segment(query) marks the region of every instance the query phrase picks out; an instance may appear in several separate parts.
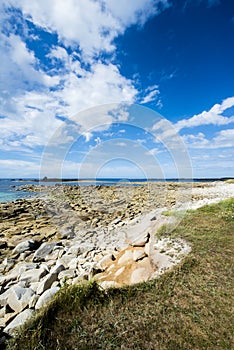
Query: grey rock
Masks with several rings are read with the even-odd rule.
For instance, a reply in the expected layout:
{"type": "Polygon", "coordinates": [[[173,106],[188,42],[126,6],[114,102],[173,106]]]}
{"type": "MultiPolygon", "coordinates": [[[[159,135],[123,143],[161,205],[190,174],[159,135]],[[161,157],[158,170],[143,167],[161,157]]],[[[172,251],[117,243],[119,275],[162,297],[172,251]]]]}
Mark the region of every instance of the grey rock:
{"type": "Polygon", "coordinates": [[[30,318],[34,315],[34,311],[30,309],[27,309],[25,310],[16,316],[12,322],[10,322],[4,330],[5,333],[12,335],[14,335],[15,332],[17,328],[21,326],[30,318]]]}
{"type": "Polygon", "coordinates": [[[17,245],[13,250],[12,254],[18,253],[22,253],[26,251],[30,251],[35,249],[36,248],[38,243],[36,241],[32,240],[28,240],[23,242],[22,242],[18,244],[17,245]]]}
{"type": "Polygon", "coordinates": [[[11,309],[18,313],[20,313],[29,303],[31,299],[34,294],[34,292],[32,289],[28,288],[23,288],[17,285],[9,289],[8,298],[7,302],[11,309]]]}
{"type": "Polygon", "coordinates": [[[143,234],[138,236],[131,244],[132,246],[137,247],[141,247],[145,246],[146,243],[148,243],[150,236],[151,235],[147,232],[143,234]]]}
{"type": "Polygon", "coordinates": [[[65,269],[64,265],[60,263],[56,263],[56,265],[52,268],[50,273],[52,274],[56,274],[58,275],[61,271],[65,270],[65,269]]]}
{"type": "Polygon", "coordinates": [[[37,294],[41,295],[43,293],[52,286],[52,285],[56,280],[57,282],[58,276],[64,269],[65,268],[63,264],[58,263],[58,264],[54,266],[51,270],[50,274],[49,274],[40,282],[38,287],[37,290],[37,294]]]}
{"type": "Polygon", "coordinates": [[[72,269],[68,269],[68,270],[61,271],[58,276],[58,279],[61,280],[71,279],[76,277],[76,272],[73,270],[72,269]]]}
{"type": "Polygon", "coordinates": [[[109,254],[105,256],[98,262],[98,263],[101,268],[104,269],[110,264],[108,263],[110,263],[115,260],[115,256],[114,258],[113,254],[109,254]]]}
{"type": "Polygon", "coordinates": [[[42,266],[38,269],[33,269],[26,271],[19,277],[19,281],[24,281],[28,284],[30,284],[34,282],[38,282],[48,273],[48,269],[46,269],[46,268],[42,266]]]}
{"type": "Polygon", "coordinates": [[[36,262],[40,262],[45,261],[45,258],[52,252],[54,248],[57,244],[56,242],[53,242],[49,243],[43,243],[40,247],[35,253],[33,257],[33,261],[36,262]]]}
{"type": "Polygon", "coordinates": [[[9,293],[9,289],[7,290],[3,293],[0,295],[0,306],[4,307],[5,305],[6,307],[8,299],[9,293]]]}
{"type": "Polygon", "coordinates": [[[58,292],[59,288],[60,287],[53,287],[49,289],[44,292],[39,298],[35,306],[35,308],[36,310],[41,308],[42,307],[51,299],[54,294],[58,292]]]}

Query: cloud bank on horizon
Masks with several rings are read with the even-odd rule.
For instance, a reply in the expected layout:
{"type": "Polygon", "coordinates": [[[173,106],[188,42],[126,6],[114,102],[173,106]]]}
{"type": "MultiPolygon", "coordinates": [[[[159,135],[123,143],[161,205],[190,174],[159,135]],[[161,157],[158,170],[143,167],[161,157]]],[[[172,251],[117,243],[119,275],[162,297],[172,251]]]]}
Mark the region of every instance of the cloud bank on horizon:
{"type": "MultiPolygon", "coordinates": [[[[125,162],[130,149],[135,148],[125,140],[130,140],[144,147],[139,154],[139,163],[152,178],[158,175],[151,169],[152,158],[147,162],[147,155],[154,156],[164,170],[160,173],[167,177],[177,176],[167,156],[178,142],[175,132],[180,135],[188,150],[195,177],[211,177],[234,176],[234,130],[233,63],[234,51],[232,43],[228,42],[229,57],[225,62],[226,53],[210,52],[211,47],[207,43],[207,53],[201,45],[205,45],[199,34],[199,27],[195,33],[189,27],[190,16],[199,16],[208,25],[202,28],[204,34],[209,40],[209,17],[211,28],[218,15],[222,21],[227,23],[226,30],[231,36],[234,30],[233,15],[220,1],[207,0],[190,2],[159,0],[132,0],[127,2],[122,0],[66,0],[37,1],[23,0],[3,0],[0,4],[1,31],[0,36],[0,177],[38,177],[40,173],[41,159],[45,147],[53,143],[51,163],[61,156],[54,151],[75,143],[63,163],[65,169],[63,175],[69,177],[77,176],[84,154],[97,148],[101,151],[100,144],[113,138],[117,140],[115,146],[105,147],[106,159],[111,158],[117,144],[122,158],[106,164],[101,176],[141,177],[143,173],[125,162]],[[134,122],[125,110],[117,118],[98,107],[99,113],[82,112],[92,107],[123,102],[129,104],[137,104],[149,107],[171,121],[173,128],[168,128],[162,119],[149,128],[141,122],[143,131],[134,129],[134,122]],[[204,60],[203,65],[197,67],[198,49],[203,49],[203,55],[207,54],[207,62],[212,58],[214,68],[204,60]],[[194,85],[200,92],[203,84],[207,99],[203,91],[204,98],[194,98],[194,85]],[[191,77],[191,92],[187,84],[189,75],[194,69],[196,74],[191,77]],[[216,75],[220,85],[215,86],[211,77],[216,75]],[[160,130],[162,148],[159,144],[156,130],[160,130]],[[205,82],[199,80],[203,74],[210,74],[205,82]],[[184,21],[186,31],[182,31],[179,24],[184,21]],[[162,42],[163,35],[167,35],[168,43],[162,42]],[[183,64],[187,54],[191,59],[183,64]],[[230,75],[230,81],[224,78],[230,75]],[[75,135],[81,137],[78,142],[75,135]],[[186,101],[190,102],[189,108],[186,101]]],[[[215,32],[217,52],[225,37],[229,40],[224,30],[215,32]]],[[[53,166],[46,175],[53,176],[53,166]]],[[[136,117],[147,119],[147,109],[144,115],[136,117]]]]}

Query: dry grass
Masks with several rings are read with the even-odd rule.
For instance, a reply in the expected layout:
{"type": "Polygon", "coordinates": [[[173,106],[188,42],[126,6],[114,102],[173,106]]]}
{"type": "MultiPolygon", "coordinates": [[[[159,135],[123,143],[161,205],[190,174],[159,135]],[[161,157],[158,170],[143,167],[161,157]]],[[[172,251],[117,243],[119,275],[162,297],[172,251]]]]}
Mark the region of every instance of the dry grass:
{"type": "Polygon", "coordinates": [[[234,348],[232,333],[233,320],[232,316],[233,296],[233,265],[234,199],[204,207],[196,211],[189,212],[175,231],[168,233],[166,227],[162,228],[159,235],[185,238],[192,246],[192,253],[178,266],[158,279],[150,282],[120,289],[112,289],[107,292],[101,291],[95,283],[91,283],[84,286],[66,287],[61,290],[47,308],[41,311],[39,315],[25,326],[8,348],[12,350],[39,350],[126,349],[192,350],[209,349],[230,349],[234,348]]]}

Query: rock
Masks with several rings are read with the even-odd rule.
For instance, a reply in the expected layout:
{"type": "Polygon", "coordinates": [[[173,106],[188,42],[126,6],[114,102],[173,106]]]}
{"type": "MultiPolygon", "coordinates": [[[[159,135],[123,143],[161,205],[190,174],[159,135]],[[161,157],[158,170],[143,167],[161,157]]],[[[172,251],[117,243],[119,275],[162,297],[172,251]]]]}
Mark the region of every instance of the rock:
{"type": "Polygon", "coordinates": [[[75,246],[71,246],[68,250],[66,254],[69,255],[73,255],[71,256],[77,257],[81,252],[80,245],[73,245],[75,246]]]}
{"type": "Polygon", "coordinates": [[[4,307],[5,305],[6,307],[8,299],[9,293],[9,289],[7,290],[3,293],[0,295],[0,306],[4,307]]]}
{"type": "Polygon", "coordinates": [[[23,242],[22,242],[18,244],[17,245],[13,250],[12,253],[15,254],[19,253],[19,254],[24,252],[27,251],[31,251],[35,249],[36,249],[36,248],[38,244],[39,243],[33,240],[28,240],[23,242]]]}
{"type": "Polygon", "coordinates": [[[126,264],[129,261],[133,260],[133,251],[128,249],[126,250],[125,250],[123,255],[118,259],[118,265],[126,264]]]}
{"type": "Polygon", "coordinates": [[[39,298],[39,295],[34,294],[29,303],[29,305],[28,305],[30,309],[33,308],[35,308],[35,306],[39,298]]]}
{"type": "Polygon", "coordinates": [[[59,281],[60,280],[64,280],[65,278],[65,280],[74,278],[76,277],[76,273],[75,271],[71,269],[66,269],[68,270],[61,271],[58,276],[59,281]]]}
{"type": "Polygon", "coordinates": [[[6,313],[5,313],[4,317],[1,318],[2,328],[3,326],[3,328],[7,326],[7,323],[8,325],[10,321],[11,322],[17,315],[17,313],[13,312],[8,312],[6,313]]]}
{"type": "Polygon", "coordinates": [[[5,333],[12,335],[14,335],[15,332],[17,328],[21,326],[30,318],[34,315],[34,311],[30,309],[26,309],[15,317],[13,321],[9,323],[7,327],[4,330],[5,333]]]}
{"type": "Polygon", "coordinates": [[[133,247],[141,247],[145,246],[145,244],[149,241],[150,235],[148,231],[147,233],[145,233],[141,235],[140,235],[136,238],[134,240],[131,244],[133,247]]]}
{"type": "Polygon", "coordinates": [[[109,254],[109,255],[104,256],[98,263],[101,268],[101,269],[105,269],[111,262],[115,260],[115,256],[114,258],[113,254],[109,254]]]}
{"type": "Polygon", "coordinates": [[[142,259],[148,255],[145,252],[144,248],[140,249],[142,248],[138,249],[135,249],[133,253],[133,260],[136,262],[142,259]]]}
{"type": "Polygon", "coordinates": [[[16,260],[12,258],[6,257],[2,263],[3,267],[4,267],[4,271],[7,272],[13,267],[16,261],[16,260]]]}
{"type": "Polygon", "coordinates": [[[20,313],[29,303],[31,299],[34,294],[34,292],[32,289],[28,288],[23,288],[17,285],[9,289],[8,298],[7,302],[11,309],[15,311],[16,313],[20,313]]]}
{"type": "Polygon", "coordinates": [[[47,270],[45,266],[42,266],[38,269],[33,269],[26,271],[20,276],[19,281],[26,281],[27,284],[30,284],[34,282],[39,282],[48,272],[48,268],[47,270]]]}
{"type": "Polygon", "coordinates": [[[53,283],[57,280],[58,276],[58,273],[55,273],[51,274],[51,273],[45,277],[39,284],[37,290],[37,294],[40,295],[42,294],[51,287],[53,283]]]}
{"type": "Polygon", "coordinates": [[[34,262],[40,262],[45,261],[45,258],[52,252],[54,248],[57,244],[56,242],[52,242],[50,243],[43,243],[40,247],[35,253],[33,259],[34,262]]]}
{"type": "Polygon", "coordinates": [[[42,307],[51,299],[54,294],[58,292],[59,288],[60,287],[53,287],[49,289],[44,292],[39,298],[35,306],[35,308],[36,310],[41,308],[42,307]]]}
{"type": "Polygon", "coordinates": [[[55,281],[57,281],[59,273],[65,269],[64,265],[58,262],[57,263],[53,268],[52,268],[50,272],[39,284],[37,290],[37,294],[41,295],[45,291],[50,288],[55,281]]]}
{"type": "Polygon", "coordinates": [[[68,269],[71,269],[76,270],[78,263],[78,259],[77,258],[73,258],[69,263],[68,265],[68,269]]]}
{"type": "Polygon", "coordinates": [[[114,281],[101,281],[103,282],[99,282],[99,286],[104,289],[113,288],[114,288],[118,287],[118,283],[114,281]]]}
{"type": "Polygon", "coordinates": [[[143,282],[147,281],[150,277],[150,273],[149,272],[146,268],[142,267],[139,268],[133,271],[130,280],[130,284],[134,284],[143,282]]]}
{"type": "Polygon", "coordinates": [[[65,270],[65,269],[64,265],[60,263],[56,263],[56,265],[52,268],[50,273],[52,274],[56,274],[58,275],[61,271],[65,270]]]}
{"type": "Polygon", "coordinates": [[[147,243],[146,244],[144,248],[144,250],[147,256],[150,256],[150,241],[147,243]]]}

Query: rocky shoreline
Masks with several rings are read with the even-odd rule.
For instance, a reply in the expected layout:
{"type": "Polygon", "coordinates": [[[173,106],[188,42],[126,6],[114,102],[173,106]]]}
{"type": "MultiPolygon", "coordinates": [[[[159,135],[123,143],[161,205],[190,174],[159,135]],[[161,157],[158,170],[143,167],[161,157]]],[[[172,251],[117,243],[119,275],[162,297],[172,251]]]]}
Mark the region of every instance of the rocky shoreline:
{"type": "Polygon", "coordinates": [[[0,329],[3,343],[6,335],[12,336],[18,326],[22,324],[47,302],[65,283],[75,284],[95,278],[104,289],[113,286],[119,287],[125,284],[132,284],[148,280],[156,277],[183,259],[190,251],[189,245],[183,241],[171,241],[165,238],[157,241],[156,232],[160,226],[172,219],[161,214],[165,210],[194,208],[230,197],[234,197],[234,185],[221,182],[213,183],[150,183],[139,186],[73,186],[65,185],[53,186],[27,185],[20,189],[39,193],[39,198],[17,200],[13,203],[0,203],[0,329]]]}

